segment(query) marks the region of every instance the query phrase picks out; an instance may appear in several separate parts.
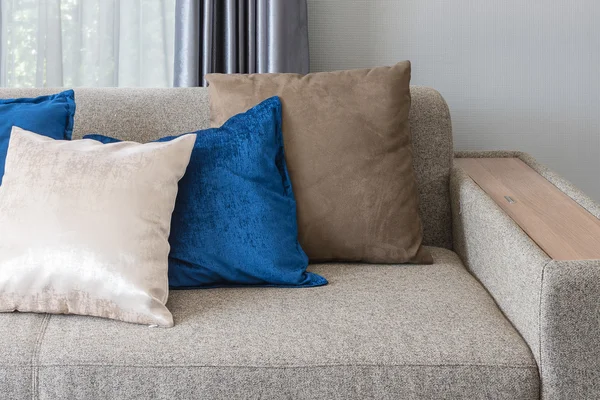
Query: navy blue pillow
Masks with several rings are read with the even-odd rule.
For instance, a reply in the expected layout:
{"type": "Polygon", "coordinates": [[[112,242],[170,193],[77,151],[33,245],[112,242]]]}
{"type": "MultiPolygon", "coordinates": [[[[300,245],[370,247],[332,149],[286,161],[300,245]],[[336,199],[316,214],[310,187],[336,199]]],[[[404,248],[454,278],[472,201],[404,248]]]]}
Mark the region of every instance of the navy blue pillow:
{"type": "MultiPolygon", "coordinates": [[[[172,288],[201,288],[250,285],[290,287],[306,287],[323,285],[328,282],[323,277],[306,271],[308,260],[297,239],[296,204],[286,166],[281,128],[281,104],[278,97],[271,97],[245,113],[234,116],[221,127],[196,132],[197,138],[186,173],[179,183],[179,190],[171,224],[169,266],[169,283],[172,288]]],[[[108,144],[119,140],[100,135],[88,135],[84,136],[108,144]]],[[[158,141],[172,140],[174,136],[162,138],[158,141]]]]}
{"type": "Polygon", "coordinates": [[[74,90],[68,90],[57,94],[32,98],[0,99],[0,185],[3,176],[12,126],[17,126],[23,129],[59,140],[71,140],[72,136],[75,109],[74,90]]]}

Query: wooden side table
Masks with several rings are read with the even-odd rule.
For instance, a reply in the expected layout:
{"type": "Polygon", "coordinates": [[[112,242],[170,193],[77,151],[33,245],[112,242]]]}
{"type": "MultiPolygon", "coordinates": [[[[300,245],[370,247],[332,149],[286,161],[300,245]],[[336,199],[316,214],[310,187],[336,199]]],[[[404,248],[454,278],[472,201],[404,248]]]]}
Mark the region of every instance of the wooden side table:
{"type": "Polygon", "coordinates": [[[518,158],[456,158],[454,163],[465,171],[551,258],[558,260],[600,259],[600,220],[586,210],[518,158]]]}

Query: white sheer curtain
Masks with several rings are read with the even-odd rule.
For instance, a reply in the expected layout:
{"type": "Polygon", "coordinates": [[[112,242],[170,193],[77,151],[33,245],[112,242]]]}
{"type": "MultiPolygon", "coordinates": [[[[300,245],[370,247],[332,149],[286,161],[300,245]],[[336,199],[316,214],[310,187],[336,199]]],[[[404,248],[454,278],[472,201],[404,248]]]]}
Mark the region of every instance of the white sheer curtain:
{"type": "Polygon", "coordinates": [[[159,87],[173,86],[173,60],[175,0],[0,0],[1,23],[0,34],[1,57],[0,62],[0,86],[11,87],[135,86],[159,87]]]}

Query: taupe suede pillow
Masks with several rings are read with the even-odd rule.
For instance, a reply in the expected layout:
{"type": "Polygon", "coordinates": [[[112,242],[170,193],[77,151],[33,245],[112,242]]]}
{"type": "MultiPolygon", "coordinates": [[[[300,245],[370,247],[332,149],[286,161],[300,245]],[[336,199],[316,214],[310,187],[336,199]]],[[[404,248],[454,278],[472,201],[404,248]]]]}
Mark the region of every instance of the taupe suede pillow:
{"type": "Polygon", "coordinates": [[[379,263],[431,263],[431,256],[422,247],[422,226],[418,211],[418,196],[413,167],[410,130],[408,119],[410,107],[410,63],[406,61],[389,67],[296,75],[298,74],[207,75],[211,105],[211,124],[218,127],[232,116],[245,111],[265,99],[275,95],[281,98],[283,106],[283,133],[287,164],[297,202],[297,211],[300,243],[312,262],[339,260],[379,263]]]}

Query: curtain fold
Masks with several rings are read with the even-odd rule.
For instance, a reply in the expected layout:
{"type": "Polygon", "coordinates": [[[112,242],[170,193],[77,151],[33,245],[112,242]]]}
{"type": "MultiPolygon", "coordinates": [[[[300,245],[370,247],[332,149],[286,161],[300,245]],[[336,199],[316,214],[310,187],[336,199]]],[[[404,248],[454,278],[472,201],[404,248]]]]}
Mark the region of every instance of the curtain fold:
{"type": "Polygon", "coordinates": [[[309,65],[307,6],[306,0],[177,0],[175,17],[174,86],[206,86],[204,75],[211,72],[230,73],[252,73],[285,72],[308,73],[309,65]]]}

